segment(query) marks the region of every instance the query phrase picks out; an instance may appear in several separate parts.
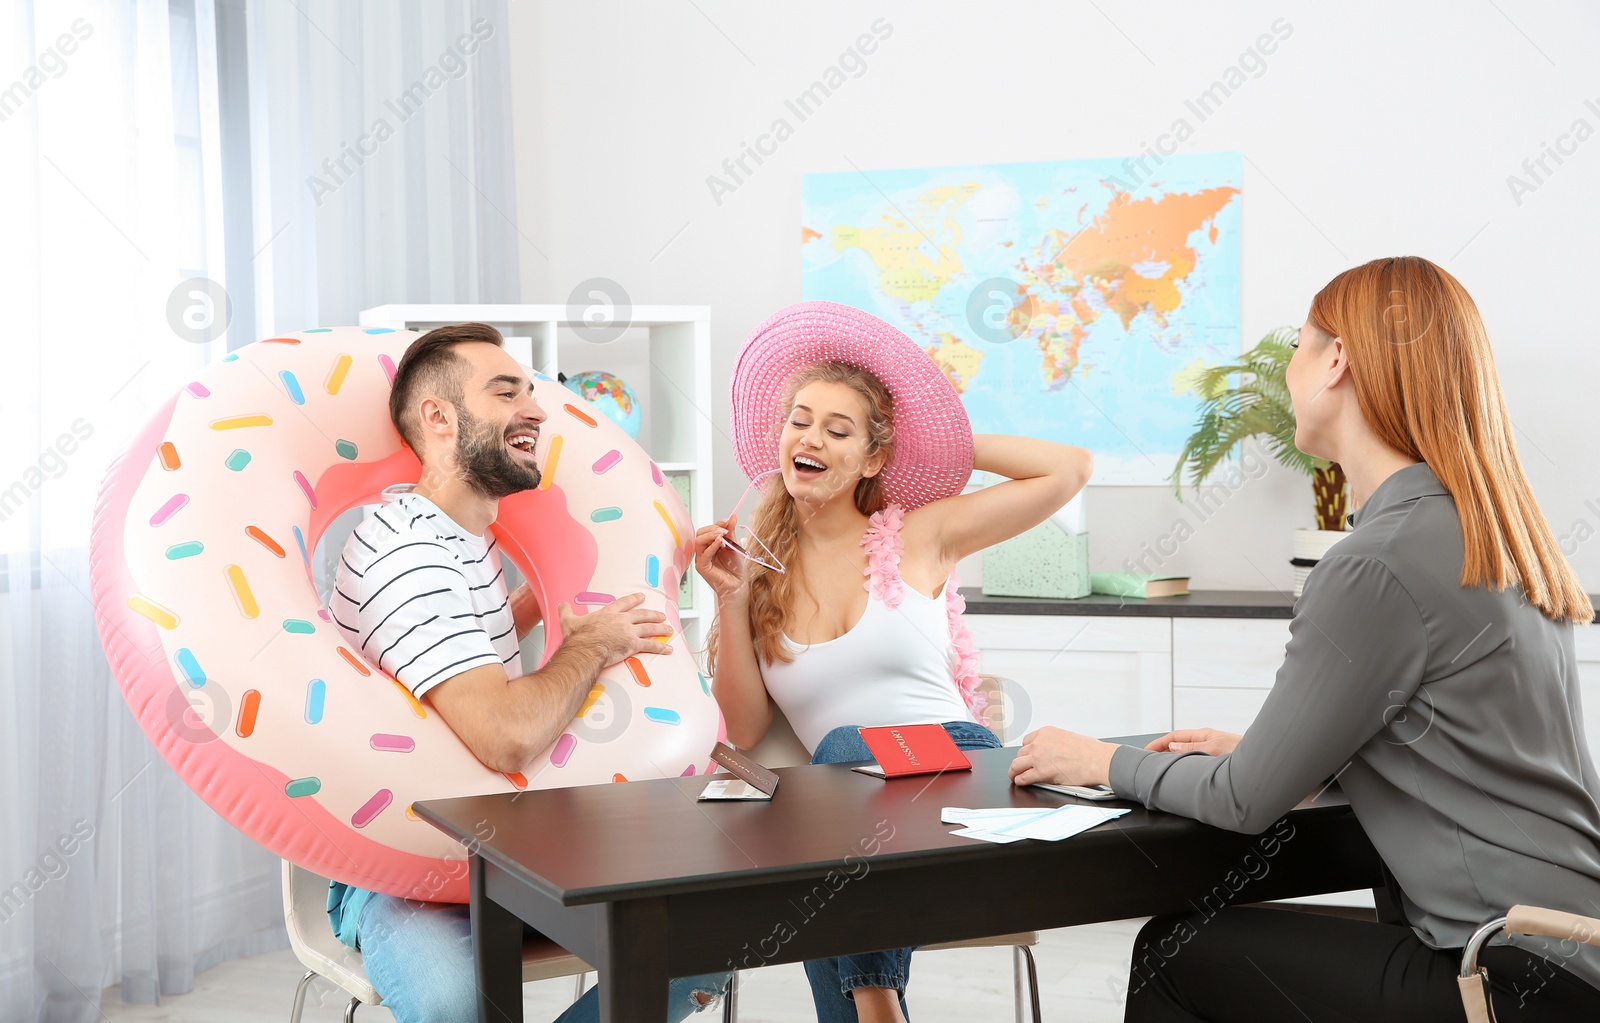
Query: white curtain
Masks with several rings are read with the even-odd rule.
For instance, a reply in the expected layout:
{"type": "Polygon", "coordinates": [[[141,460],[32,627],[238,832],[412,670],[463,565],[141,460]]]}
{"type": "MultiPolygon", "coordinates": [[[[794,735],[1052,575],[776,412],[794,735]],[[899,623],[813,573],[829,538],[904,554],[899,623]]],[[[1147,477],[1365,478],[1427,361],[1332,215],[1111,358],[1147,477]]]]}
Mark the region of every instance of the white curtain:
{"type": "Polygon", "coordinates": [[[360,309],[390,302],[519,302],[518,250],[531,245],[515,226],[507,16],[504,1],[436,3],[298,1],[294,3],[252,3],[248,6],[254,230],[261,254],[255,261],[257,335],[356,321],[360,309]]]}
{"type": "Polygon", "coordinates": [[[0,1021],[97,1021],[102,987],[143,1003],[192,989],[195,974],[223,961],[285,946],[276,859],[220,820],[177,779],[131,718],[105,662],[87,594],[88,525],[102,472],[152,410],[212,358],[256,338],[320,323],[353,323],[362,307],[390,302],[517,301],[517,258],[504,4],[289,3],[278,0],[9,0],[0,10],[0,406],[0,878],[0,1021]]]}

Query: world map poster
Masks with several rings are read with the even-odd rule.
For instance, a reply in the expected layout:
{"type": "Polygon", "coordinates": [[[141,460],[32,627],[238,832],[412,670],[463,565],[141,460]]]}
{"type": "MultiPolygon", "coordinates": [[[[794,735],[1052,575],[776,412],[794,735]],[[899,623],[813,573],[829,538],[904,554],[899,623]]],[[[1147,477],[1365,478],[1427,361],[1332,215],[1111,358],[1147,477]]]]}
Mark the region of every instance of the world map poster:
{"type": "Polygon", "coordinates": [[[1149,153],[1133,159],[1096,159],[965,167],[811,174],[802,179],[802,296],[859,307],[898,327],[924,347],[960,392],[976,432],[1028,435],[1087,447],[1095,454],[1095,484],[1165,485],[1198,414],[1198,373],[1241,353],[1240,233],[1242,166],[1241,154],[1189,154],[1160,157],[1149,153]]]}

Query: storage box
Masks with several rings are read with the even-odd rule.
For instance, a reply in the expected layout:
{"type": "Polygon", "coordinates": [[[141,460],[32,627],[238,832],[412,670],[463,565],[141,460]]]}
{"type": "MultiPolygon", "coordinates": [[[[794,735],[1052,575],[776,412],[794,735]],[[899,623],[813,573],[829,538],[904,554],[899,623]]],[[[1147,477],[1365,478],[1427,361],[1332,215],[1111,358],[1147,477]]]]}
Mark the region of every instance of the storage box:
{"type": "Polygon", "coordinates": [[[1047,521],[1011,539],[986,549],[982,555],[982,592],[987,596],[1066,598],[1082,597],[1090,593],[1088,533],[1068,533],[1052,520],[1047,521]]]}

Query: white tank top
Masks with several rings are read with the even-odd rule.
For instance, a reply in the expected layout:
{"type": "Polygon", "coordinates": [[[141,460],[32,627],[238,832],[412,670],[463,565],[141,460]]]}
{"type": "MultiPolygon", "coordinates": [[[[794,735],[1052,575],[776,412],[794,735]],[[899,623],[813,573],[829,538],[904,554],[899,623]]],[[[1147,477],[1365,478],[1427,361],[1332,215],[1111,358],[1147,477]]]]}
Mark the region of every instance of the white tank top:
{"type": "Polygon", "coordinates": [[[903,584],[899,576],[899,508],[891,508],[875,516],[862,545],[870,549],[867,576],[868,601],[861,617],[844,635],[824,642],[801,644],[783,637],[793,660],[762,665],[765,687],[810,752],[831,729],[844,725],[877,726],[975,720],[955,679],[965,664],[952,637],[952,621],[966,638],[957,610],[951,610],[954,577],[944,583],[949,592],[932,599],[903,584]]]}

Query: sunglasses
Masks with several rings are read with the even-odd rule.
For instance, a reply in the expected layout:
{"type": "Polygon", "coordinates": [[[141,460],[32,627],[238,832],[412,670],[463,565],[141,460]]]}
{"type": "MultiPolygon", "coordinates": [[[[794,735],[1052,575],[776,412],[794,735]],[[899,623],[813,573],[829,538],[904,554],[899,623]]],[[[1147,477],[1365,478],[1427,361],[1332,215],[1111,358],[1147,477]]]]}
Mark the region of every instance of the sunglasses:
{"type": "MultiPolygon", "coordinates": [[[[786,569],[762,540],[747,525],[738,526],[741,543],[727,537],[722,538],[721,543],[739,555],[771,571],[783,573],[786,569]]],[[[759,489],[760,485],[773,476],[781,473],[781,469],[776,468],[757,474],[752,480],[726,519],[737,515],[750,494],[759,489]]]]}

